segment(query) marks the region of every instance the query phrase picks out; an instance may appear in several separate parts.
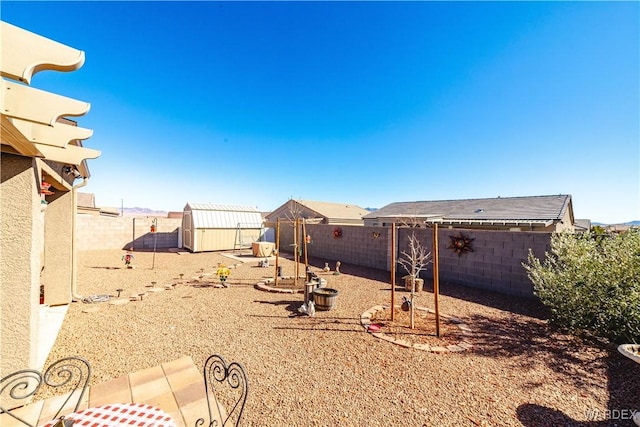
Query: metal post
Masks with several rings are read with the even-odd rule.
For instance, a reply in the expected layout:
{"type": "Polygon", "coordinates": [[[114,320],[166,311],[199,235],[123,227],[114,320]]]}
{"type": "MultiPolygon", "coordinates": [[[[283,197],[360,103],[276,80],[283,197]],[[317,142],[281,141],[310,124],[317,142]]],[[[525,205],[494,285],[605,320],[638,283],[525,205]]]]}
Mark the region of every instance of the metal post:
{"type": "Polygon", "coordinates": [[[152,222],[152,223],[154,227],[154,233],[153,231],[154,237],[154,245],[153,252],[152,271],[155,267],[155,257],[156,253],[157,237],[157,218],[154,218],[152,222]]]}
{"type": "Polygon", "coordinates": [[[298,236],[298,230],[299,220],[297,217],[294,222],[293,239],[294,242],[293,246],[294,252],[294,264],[295,262],[294,271],[294,287],[298,288],[297,287],[299,273],[299,269],[298,236]]]}
{"type": "Polygon", "coordinates": [[[434,296],[434,300],[436,323],[436,335],[439,339],[440,335],[440,325],[439,302],[439,266],[438,243],[438,225],[434,221],[433,234],[433,280],[434,296]]]}
{"type": "Polygon", "coordinates": [[[278,270],[279,258],[280,236],[280,218],[277,218],[276,223],[276,250],[275,271],[275,285],[277,288],[278,284],[278,270]]]}
{"type": "Polygon", "coordinates": [[[392,223],[391,238],[391,321],[394,321],[395,315],[395,289],[396,285],[395,281],[396,275],[396,239],[396,227],[395,223],[392,223]]]}

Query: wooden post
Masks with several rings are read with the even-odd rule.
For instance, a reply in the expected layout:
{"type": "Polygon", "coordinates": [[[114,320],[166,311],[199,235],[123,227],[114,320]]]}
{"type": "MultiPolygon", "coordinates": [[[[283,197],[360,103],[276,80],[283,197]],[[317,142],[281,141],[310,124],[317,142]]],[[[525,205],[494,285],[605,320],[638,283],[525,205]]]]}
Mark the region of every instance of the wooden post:
{"type": "Polygon", "coordinates": [[[436,323],[436,336],[440,339],[440,325],[439,302],[439,266],[438,243],[438,225],[434,221],[433,234],[433,278],[434,300],[436,323]]]}
{"type": "Polygon", "coordinates": [[[395,223],[392,223],[391,238],[391,321],[394,321],[395,315],[395,291],[396,283],[395,285],[396,271],[396,242],[395,244],[396,236],[396,227],[395,223]]]}
{"type": "Polygon", "coordinates": [[[308,252],[307,254],[308,249],[307,244],[306,223],[304,219],[302,219],[302,233],[303,243],[304,253],[305,273],[305,277],[308,267],[308,252]]]}
{"type": "Polygon", "coordinates": [[[275,285],[277,288],[278,284],[278,270],[279,258],[280,236],[280,218],[277,218],[276,223],[276,250],[275,271],[275,285]]]}

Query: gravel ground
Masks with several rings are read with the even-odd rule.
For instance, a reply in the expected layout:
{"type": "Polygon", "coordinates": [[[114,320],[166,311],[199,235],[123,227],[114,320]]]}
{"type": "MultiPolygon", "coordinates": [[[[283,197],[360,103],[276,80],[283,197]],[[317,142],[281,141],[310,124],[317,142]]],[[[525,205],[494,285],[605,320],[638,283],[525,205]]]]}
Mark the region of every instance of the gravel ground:
{"type": "MultiPolygon", "coordinates": [[[[550,330],[544,320],[545,312],[537,303],[441,282],[440,312],[463,319],[473,330],[473,350],[462,353],[435,354],[401,347],[372,337],[359,325],[360,314],[373,306],[390,302],[389,273],[343,264],[339,276],[323,273],[330,287],[339,290],[336,309],[317,312],[315,318],[291,316],[302,303],[303,295],[261,292],[253,287],[261,277],[273,275],[274,269],[258,268],[258,259],[247,257],[246,262],[231,270],[230,288],[198,287],[191,283],[181,283],[172,290],[147,295],[144,300],[123,305],[72,303],[48,362],[69,355],[82,355],[93,364],[93,384],[189,355],[201,369],[206,357],[214,352],[245,366],[250,382],[250,393],[242,425],[263,426],[572,426],[634,425],[628,420],[607,422],[607,410],[640,410],[640,366],[616,352],[613,346],[591,344],[550,330]],[[99,307],[95,312],[83,313],[83,309],[99,307]]],[[[79,255],[78,290],[84,296],[115,293],[116,288],[123,288],[122,297],[142,291],[155,280],[158,287],[178,281],[181,272],[186,280],[204,273],[214,273],[218,261],[230,265],[236,262],[218,253],[135,253],[134,269],[125,269],[121,257],[124,251],[86,251],[79,255]]],[[[419,305],[433,308],[432,293],[425,290],[419,297],[419,305]]],[[[293,274],[293,262],[282,258],[283,274],[293,274]]],[[[320,272],[325,260],[312,260],[313,270],[320,272]]]]}

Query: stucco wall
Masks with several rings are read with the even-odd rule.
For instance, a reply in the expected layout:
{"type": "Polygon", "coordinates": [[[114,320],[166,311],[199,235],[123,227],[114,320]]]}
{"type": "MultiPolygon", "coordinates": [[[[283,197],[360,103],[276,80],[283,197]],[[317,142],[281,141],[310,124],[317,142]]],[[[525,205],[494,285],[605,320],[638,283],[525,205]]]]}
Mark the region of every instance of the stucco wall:
{"type": "MultiPolygon", "coordinates": [[[[532,284],[521,264],[527,259],[528,250],[531,248],[537,257],[542,257],[549,248],[551,233],[448,229],[440,228],[438,233],[439,263],[440,280],[529,298],[534,298],[532,284]],[[475,251],[465,253],[459,256],[447,247],[451,244],[450,236],[461,233],[473,239],[472,246],[475,251]]],[[[330,260],[330,265],[333,269],[337,261],[390,271],[391,249],[391,229],[382,227],[338,226],[319,224],[306,226],[307,233],[311,236],[312,243],[308,245],[309,255],[330,260]],[[339,227],[342,232],[342,238],[333,238],[333,231],[339,227]]],[[[408,235],[414,230],[421,243],[432,251],[433,229],[417,228],[419,229],[399,229],[397,237],[397,256],[408,249],[408,235]]],[[[280,234],[280,252],[292,252],[293,234],[293,226],[281,223],[280,234]]],[[[422,276],[426,278],[433,277],[431,264],[422,276]]],[[[399,275],[407,274],[399,264],[396,269],[399,275]]]]}
{"type": "MultiPolygon", "coordinates": [[[[507,294],[533,298],[533,285],[522,266],[526,260],[530,248],[537,257],[543,257],[545,251],[550,249],[550,233],[447,229],[439,229],[438,238],[439,266],[439,277],[441,281],[463,284],[467,286],[480,288],[507,294]],[[461,232],[463,236],[474,239],[470,244],[474,252],[464,252],[460,256],[448,247],[452,244],[451,236],[458,236],[461,232]]],[[[433,229],[400,229],[398,233],[399,252],[408,251],[408,237],[411,232],[415,231],[421,243],[431,250],[433,237],[433,229]]],[[[432,264],[422,276],[432,278],[432,264]]]]}
{"type": "Polygon", "coordinates": [[[43,216],[40,211],[39,180],[33,168],[33,160],[30,158],[3,153],[1,159],[0,205],[2,214],[0,248],[0,323],[2,327],[0,333],[0,377],[12,371],[36,364],[37,353],[39,289],[41,257],[44,247],[43,216]]]}
{"type": "Polygon", "coordinates": [[[45,298],[44,303],[50,305],[67,304],[71,302],[72,266],[72,241],[73,199],[71,191],[62,192],[56,189],[55,199],[52,195],[45,211],[45,242],[43,266],[41,277],[41,282],[44,286],[45,298]]]}

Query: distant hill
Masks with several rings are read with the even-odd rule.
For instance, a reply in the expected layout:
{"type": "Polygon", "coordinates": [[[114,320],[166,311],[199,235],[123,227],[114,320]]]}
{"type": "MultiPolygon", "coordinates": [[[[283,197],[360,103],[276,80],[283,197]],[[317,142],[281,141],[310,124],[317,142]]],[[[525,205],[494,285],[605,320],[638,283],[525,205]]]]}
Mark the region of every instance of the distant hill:
{"type": "Polygon", "coordinates": [[[623,223],[608,224],[606,223],[593,222],[592,225],[607,226],[611,226],[615,225],[622,226],[640,226],[640,220],[633,220],[635,221],[631,221],[623,223]]]}

